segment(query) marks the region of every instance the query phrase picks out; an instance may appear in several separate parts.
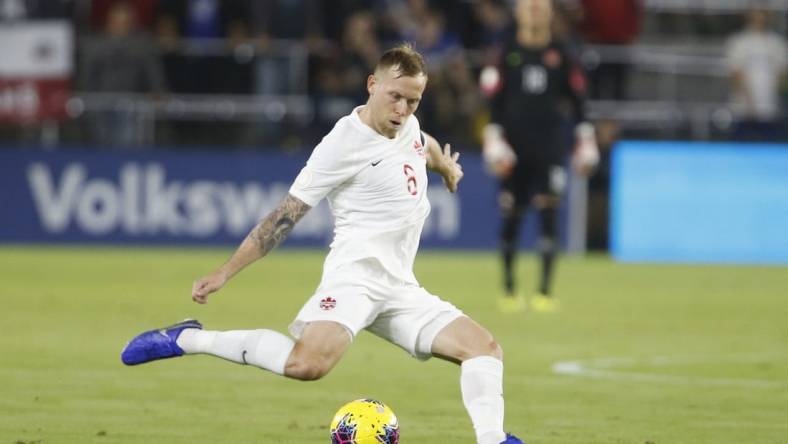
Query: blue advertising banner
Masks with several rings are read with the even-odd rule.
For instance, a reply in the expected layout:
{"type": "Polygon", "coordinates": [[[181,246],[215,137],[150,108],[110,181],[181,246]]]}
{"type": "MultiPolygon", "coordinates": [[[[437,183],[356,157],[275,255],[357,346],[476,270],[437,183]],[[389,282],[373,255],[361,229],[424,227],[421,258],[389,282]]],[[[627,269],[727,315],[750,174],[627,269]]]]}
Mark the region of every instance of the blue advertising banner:
{"type": "Polygon", "coordinates": [[[611,195],[611,251],[615,258],[625,261],[704,262],[711,263],[788,263],[788,145],[652,142],[624,142],[616,145],[613,153],[611,195]]]}
{"type": "MultiPolygon", "coordinates": [[[[308,157],[308,153],[289,155],[276,152],[162,151],[127,153],[64,150],[51,152],[0,149],[0,203],[4,211],[0,224],[0,242],[28,243],[195,244],[237,244],[257,222],[280,202],[308,157]]],[[[494,248],[497,244],[498,219],[496,182],[484,172],[478,155],[464,154],[462,160],[465,176],[457,195],[445,191],[439,176],[431,175],[429,193],[432,211],[424,230],[422,245],[426,247],[455,248],[494,248]]],[[[327,246],[332,238],[333,221],[326,203],[322,202],[300,222],[286,242],[286,246],[327,246]]],[[[533,221],[524,228],[523,245],[532,245],[534,236],[533,221]]]]}

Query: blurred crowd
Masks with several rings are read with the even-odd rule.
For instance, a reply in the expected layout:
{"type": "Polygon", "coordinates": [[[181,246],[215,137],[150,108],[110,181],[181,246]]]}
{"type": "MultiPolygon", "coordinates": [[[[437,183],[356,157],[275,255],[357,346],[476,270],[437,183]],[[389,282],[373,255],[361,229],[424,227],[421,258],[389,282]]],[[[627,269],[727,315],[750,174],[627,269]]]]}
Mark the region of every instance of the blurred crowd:
{"type": "MultiPolygon", "coordinates": [[[[425,55],[430,71],[430,86],[418,113],[424,125],[440,138],[477,146],[479,130],[489,118],[476,81],[481,68],[494,59],[506,32],[512,25],[511,3],[506,0],[115,0],[0,0],[0,22],[67,17],[73,22],[77,37],[74,87],[79,93],[134,93],[156,100],[177,94],[308,96],[315,107],[308,127],[290,127],[287,121],[225,122],[222,127],[187,121],[158,127],[159,139],[173,144],[206,142],[221,145],[309,146],[337,120],[366,98],[365,80],[383,49],[407,40],[425,55]]],[[[751,16],[746,32],[768,32],[768,52],[756,51],[762,60],[754,64],[749,59],[762,40],[750,38],[747,44],[730,43],[728,53],[733,80],[733,99],[741,119],[755,123],[742,129],[741,136],[773,135],[782,110],[779,102],[785,61],[783,37],[769,31],[765,19],[751,16]]],[[[556,0],[554,31],[580,60],[584,44],[624,47],[636,41],[643,26],[643,0],[556,0]]],[[[145,143],[133,122],[136,117],[131,109],[100,112],[87,120],[84,139],[101,146],[137,146],[145,143]]],[[[602,61],[585,58],[590,99],[628,100],[629,61],[602,61]]],[[[663,14],[656,23],[667,34],[694,25],[699,31],[732,33],[741,24],[741,18],[711,21],[693,20],[663,14]]]]}
{"type": "MultiPolygon", "coordinates": [[[[4,20],[72,16],[78,33],[76,89],[81,92],[149,94],[153,98],[174,94],[254,94],[273,95],[306,94],[313,99],[315,116],[307,136],[302,130],[292,144],[313,143],[336,119],[366,99],[365,81],[382,51],[402,41],[410,42],[425,55],[430,71],[430,87],[418,113],[424,125],[439,137],[467,143],[475,143],[477,130],[485,124],[486,112],[477,87],[478,70],[493,58],[508,28],[512,25],[511,5],[504,0],[453,1],[449,0],[125,0],[59,1],[0,0],[0,14],[4,20]]],[[[583,40],[607,44],[627,44],[637,36],[640,12],[638,0],[581,0],[560,2],[555,31],[572,44],[579,45],[583,40]]],[[[135,117],[120,109],[114,113],[100,112],[90,122],[91,139],[99,145],[139,145],[134,125],[122,125],[135,117]]],[[[222,140],[246,139],[277,144],[294,138],[292,129],[282,122],[261,123],[255,127],[244,126],[228,129],[248,134],[222,140]]],[[[622,99],[621,80],[623,65],[600,68],[593,82],[600,94],[622,99]]],[[[178,132],[177,139],[211,139],[196,125],[185,124],[170,130],[178,132]]]]}

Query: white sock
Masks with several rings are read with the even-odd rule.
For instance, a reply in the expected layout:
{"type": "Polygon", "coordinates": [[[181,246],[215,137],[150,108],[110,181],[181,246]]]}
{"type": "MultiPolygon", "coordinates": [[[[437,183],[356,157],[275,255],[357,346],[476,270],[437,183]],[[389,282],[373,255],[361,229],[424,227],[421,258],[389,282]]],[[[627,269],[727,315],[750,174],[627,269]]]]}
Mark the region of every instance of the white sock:
{"type": "Polygon", "coordinates": [[[276,331],[262,329],[256,330],[221,331],[209,331],[197,329],[186,329],[181,332],[176,342],[186,354],[205,353],[241,364],[253,365],[270,371],[280,375],[284,374],[286,362],[295,344],[292,339],[276,331]]]}
{"type": "Polygon", "coordinates": [[[506,436],[503,429],[504,415],[503,384],[503,361],[490,356],[481,356],[464,361],[461,366],[461,387],[463,402],[469,414],[475,430],[478,444],[499,444],[505,440],[506,436]]]}

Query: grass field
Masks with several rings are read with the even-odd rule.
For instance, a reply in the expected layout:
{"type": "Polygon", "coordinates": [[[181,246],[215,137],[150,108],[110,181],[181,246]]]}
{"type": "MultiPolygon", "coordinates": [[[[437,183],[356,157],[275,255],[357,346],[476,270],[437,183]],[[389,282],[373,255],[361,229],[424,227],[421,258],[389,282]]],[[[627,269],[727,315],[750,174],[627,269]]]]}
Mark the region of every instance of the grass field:
{"type": "MultiPolygon", "coordinates": [[[[322,380],[306,384],[205,356],[187,357],[131,368],[122,366],[118,355],[127,340],[138,332],[194,316],[211,329],[273,328],[283,331],[319,279],[323,252],[280,251],[244,271],[205,307],[190,302],[190,282],[225,259],[230,250],[34,248],[0,248],[0,443],[328,443],[327,426],[336,407],[358,397],[376,397],[391,405],[400,419],[403,444],[473,443],[473,431],[460,399],[457,367],[434,359],[423,363],[368,333],[362,334],[334,371],[322,380]]],[[[417,262],[417,275],[426,288],[450,300],[492,330],[506,352],[507,427],[532,444],[573,444],[788,443],[788,269],[773,267],[623,265],[601,257],[562,260],[556,290],[564,302],[561,313],[502,316],[495,311],[498,265],[492,253],[422,253],[417,262]],[[568,374],[553,371],[557,363],[568,374]]],[[[520,263],[522,277],[535,276],[535,261],[529,257],[520,263]]]]}

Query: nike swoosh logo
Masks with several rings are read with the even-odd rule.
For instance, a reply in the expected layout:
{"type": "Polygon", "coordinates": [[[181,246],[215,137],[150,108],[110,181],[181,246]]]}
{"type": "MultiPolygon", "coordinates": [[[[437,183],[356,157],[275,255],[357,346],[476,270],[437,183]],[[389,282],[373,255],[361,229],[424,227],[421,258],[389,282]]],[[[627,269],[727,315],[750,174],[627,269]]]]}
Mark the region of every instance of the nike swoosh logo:
{"type": "Polygon", "coordinates": [[[381,159],[379,160],[371,163],[371,166],[375,167],[376,166],[381,162],[382,162],[383,159],[381,159]]]}
{"type": "Polygon", "coordinates": [[[245,357],[247,353],[247,352],[245,349],[242,353],[242,358],[244,365],[246,365],[248,364],[245,358],[245,357]]]}

